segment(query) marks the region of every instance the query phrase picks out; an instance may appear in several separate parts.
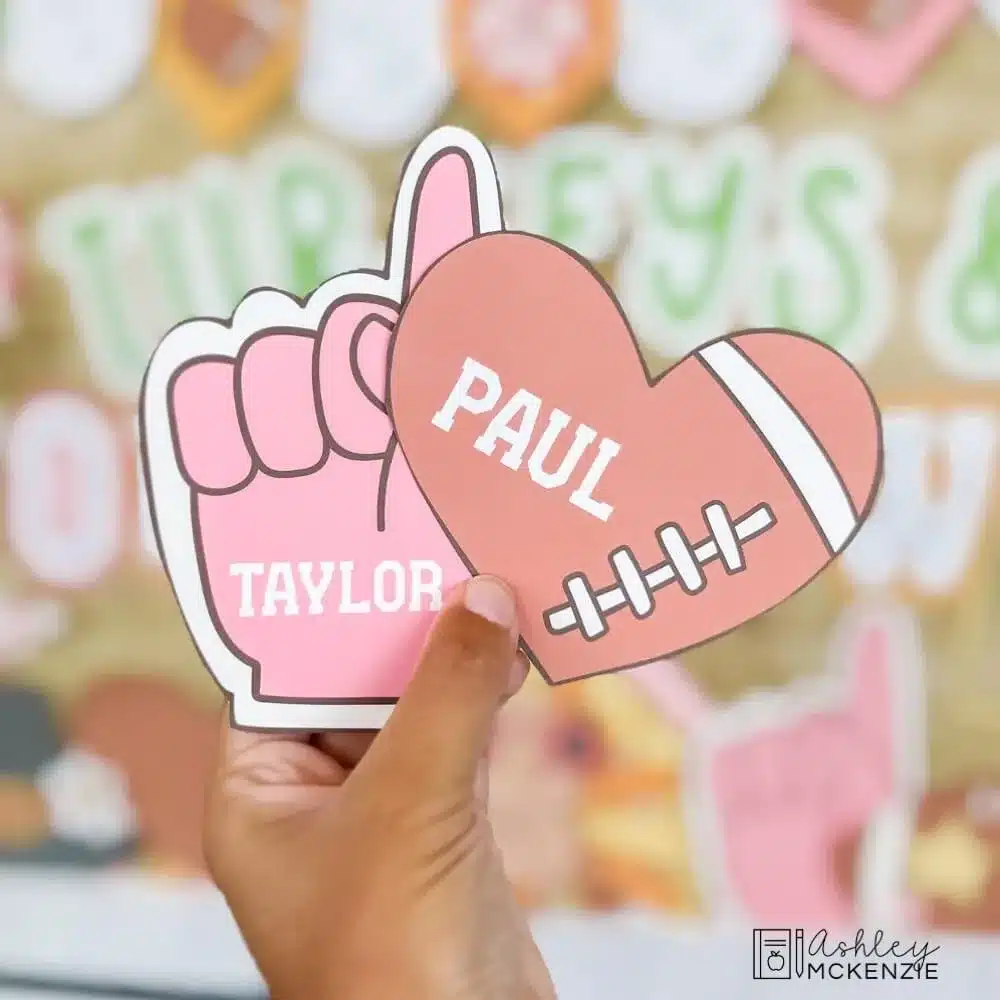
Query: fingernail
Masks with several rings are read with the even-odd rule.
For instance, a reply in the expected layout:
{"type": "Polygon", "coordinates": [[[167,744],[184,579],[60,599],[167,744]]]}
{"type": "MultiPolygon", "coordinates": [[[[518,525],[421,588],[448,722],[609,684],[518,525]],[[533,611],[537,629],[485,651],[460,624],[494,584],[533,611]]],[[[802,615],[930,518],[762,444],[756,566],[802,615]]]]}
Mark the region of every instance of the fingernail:
{"type": "Polygon", "coordinates": [[[470,580],[465,589],[464,604],[467,610],[497,625],[510,630],[515,627],[517,619],[516,604],[512,593],[502,582],[491,577],[479,576],[470,580]]]}

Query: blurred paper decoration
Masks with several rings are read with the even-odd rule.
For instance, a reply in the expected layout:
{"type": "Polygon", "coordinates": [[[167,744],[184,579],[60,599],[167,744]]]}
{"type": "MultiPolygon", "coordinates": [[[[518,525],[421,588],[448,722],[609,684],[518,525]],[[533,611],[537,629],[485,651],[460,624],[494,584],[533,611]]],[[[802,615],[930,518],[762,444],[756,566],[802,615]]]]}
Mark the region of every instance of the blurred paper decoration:
{"type": "Polygon", "coordinates": [[[583,790],[579,823],[583,850],[589,864],[585,873],[584,906],[613,909],[642,905],[677,914],[693,914],[704,909],[694,872],[694,851],[681,792],[686,732],[663,714],[663,705],[653,698],[627,673],[593,677],[566,689],[566,695],[599,736],[598,753],[593,753],[583,790]]]}
{"type": "Polygon", "coordinates": [[[93,754],[71,747],[43,766],[36,778],[36,784],[43,796],[54,835],[68,842],[78,843],[96,851],[116,848],[133,837],[136,831],[136,814],[129,797],[127,784],[120,770],[109,762],[93,754]]]}
{"type": "Polygon", "coordinates": [[[521,692],[502,710],[491,760],[490,814],[507,870],[522,904],[536,910],[567,906],[592,910],[644,905],[677,914],[700,910],[681,799],[681,770],[685,734],[662,716],[661,706],[648,698],[629,673],[590,678],[572,686],[550,688],[533,672],[521,692]]]}
{"type": "Polygon", "coordinates": [[[24,252],[22,223],[18,215],[9,205],[0,203],[0,340],[10,336],[16,328],[19,319],[18,304],[24,277],[24,252]]]}
{"type": "Polygon", "coordinates": [[[10,683],[0,685],[0,863],[90,868],[106,866],[130,857],[134,848],[133,812],[124,783],[112,764],[65,744],[47,699],[40,691],[10,683]]]}
{"type": "Polygon", "coordinates": [[[432,125],[450,98],[452,85],[445,45],[445,0],[308,0],[303,39],[304,51],[298,87],[298,101],[301,112],[310,121],[338,137],[364,147],[378,147],[411,141],[432,125]]]}
{"type": "Polygon", "coordinates": [[[65,633],[68,617],[64,606],[55,600],[14,598],[0,590],[0,669],[24,663],[36,655],[49,644],[57,640],[65,633]]]}
{"type": "Polygon", "coordinates": [[[908,852],[907,890],[915,899],[926,925],[939,931],[1000,932],[1000,787],[971,782],[967,786],[933,789],[927,792],[918,806],[908,852]]]}
{"type": "Polygon", "coordinates": [[[971,11],[973,0],[786,0],[793,40],[814,62],[846,87],[865,99],[875,101],[892,98],[913,81],[923,66],[951,35],[959,23],[971,11]]]}
{"type": "Polygon", "coordinates": [[[917,298],[919,327],[927,350],[944,371],[968,381],[994,380],[1000,377],[1000,147],[992,146],[972,156],[964,166],[952,193],[949,219],[937,246],[927,259],[917,298]]]}
{"type": "Polygon", "coordinates": [[[208,141],[221,144],[238,142],[290,92],[298,60],[303,0],[163,0],[157,60],[158,71],[164,83],[196,123],[208,141]]]}
{"type": "Polygon", "coordinates": [[[2,41],[2,72],[9,86],[28,106],[44,114],[62,118],[82,118],[102,112],[128,93],[147,63],[155,35],[158,0],[4,0],[2,41]]]}
{"type": "Polygon", "coordinates": [[[204,867],[201,843],[204,803],[218,740],[219,722],[217,715],[189,698],[183,691],[167,680],[138,674],[133,676],[109,676],[96,682],[71,708],[69,727],[75,745],[114,764],[126,778],[136,811],[142,855],[149,865],[167,872],[201,873],[204,867]]]}
{"type": "Polygon", "coordinates": [[[1000,0],[978,0],[979,7],[983,15],[990,24],[1000,32],[1000,0]]]}
{"type": "MultiPolygon", "coordinates": [[[[711,892],[722,915],[740,914],[751,920],[831,928],[854,925],[860,906],[853,893],[833,877],[838,851],[847,840],[866,837],[886,811],[921,789],[925,780],[924,699],[921,646],[916,621],[904,608],[848,612],[832,644],[834,670],[825,678],[805,678],[790,690],[757,693],[718,711],[700,735],[691,791],[705,875],[713,880],[711,892]]],[[[858,880],[870,886],[891,883],[893,852],[860,851],[858,880]]]]}
{"type": "Polygon", "coordinates": [[[612,72],[618,45],[615,0],[453,0],[450,25],[451,53],[456,82],[463,96],[477,109],[501,141],[522,145],[550,128],[583,112],[607,83],[612,72]]]}
{"type": "Polygon", "coordinates": [[[559,707],[560,693],[547,685],[536,672],[532,672],[521,691],[510,701],[499,716],[491,758],[490,818],[504,858],[505,868],[522,905],[535,909],[577,903],[584,864],[576,823],[585,773],[579,758],[555,737],[564,720],[559,707]]]}
{"type": "Polygon", "coordinates": [[[841,845],[834,872],[843,892],[861,897],[871,894],[865,856],[892,859],[890,877],[878,878],[889,905],[881,911],[891,916],[895,912],[914,930],[979,934],[1000,933],[1000,783],[972,779],[929,789],[902,805],[891,823],[881,823],[874,836],[855,835],[841,845]]]}
{"type": "Polygon", "coordinates": [[[750,113],[765,95],[788,58],[790,38],[782,0],[624,0],[620,0],[621,44],[614,84],[621,102],[635,115],[665,124],[708,125],[750,113]]]}

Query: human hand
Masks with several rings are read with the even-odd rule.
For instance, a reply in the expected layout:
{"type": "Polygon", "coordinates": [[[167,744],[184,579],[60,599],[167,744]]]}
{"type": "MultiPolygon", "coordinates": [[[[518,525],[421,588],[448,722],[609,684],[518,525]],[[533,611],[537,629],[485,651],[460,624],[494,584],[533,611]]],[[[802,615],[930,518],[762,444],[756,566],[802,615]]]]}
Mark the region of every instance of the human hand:
{"type": "Polygon", "coordinates": [[[516,652],[518,630],[515,600],[505,584],[482,576],[460,586],[435,623],[411,681],[381,733],[329,732],[317,735],[248,732],[225,726],[220,761],[208,801],[206,851],[210,870],[228,902],[274,1000],[467,1000],[480,999],[555,1000],[551,980],[509,883],[487,816],[487,755],[497,711],[524,681],[528,668],[516,652]]]}

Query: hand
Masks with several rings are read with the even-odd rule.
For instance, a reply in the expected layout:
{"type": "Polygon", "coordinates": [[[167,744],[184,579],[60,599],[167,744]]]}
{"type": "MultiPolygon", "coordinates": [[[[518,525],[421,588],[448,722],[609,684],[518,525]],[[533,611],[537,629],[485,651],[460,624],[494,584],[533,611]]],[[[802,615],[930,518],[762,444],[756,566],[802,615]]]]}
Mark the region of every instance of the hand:
{"type": "Polygon", "coordinates": [[[274,1000],[479,1000],[548,1000],[555,997],[551,980],[509,883],[487,817],[487,753],[498,709],[523,683],[528,668],[517,654],[516,605],[505,584],[480,576],[461,586],[435,623],[415,673],[381,733],[339,732],[313,736],[251,733],[225,727],[220,766],[209,799],[205,848],[211,872],[227,899],[274,1000]]]}

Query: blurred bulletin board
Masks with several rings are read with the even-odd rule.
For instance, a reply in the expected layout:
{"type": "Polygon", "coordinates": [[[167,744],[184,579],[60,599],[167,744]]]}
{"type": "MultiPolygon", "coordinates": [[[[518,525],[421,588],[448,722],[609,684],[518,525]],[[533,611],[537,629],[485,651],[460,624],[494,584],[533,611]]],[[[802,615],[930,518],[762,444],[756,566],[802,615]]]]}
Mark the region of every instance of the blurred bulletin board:
{"type": "Polygon", "coordinates": [[[513,876],[529,905],[604,909],[639,903],[702,920],[735,905],[752,916],[845,920],[860,912],[866,880],[883,885],[879,913],[895,907],[926,926],[1000,931],[1000,883],[993,874],[1000,822],[991,783],[1000,779],[1000,701],[995,461],[1000,370],[1000,45],[995,4],[705,0],[656,6],[652,0],[568,0],[534,5],[505,0],[381,0],[377,3],[185,0],[7,0],[0,99],[0,193],[4,207],[4,338],[0,344],[4,527],[0,572],[0,859],[17,866],[129,867],[165,875],[200,873],[199,794],[211,752],[218,695],[194,652],[156,558],[137,483],[134,418],[137,387],[151,346],[173,323],[194,314],[225,316],[247,288],[270,283],[303,294],[338,270],[379,265],[398,172],[407,150],[435,123],[463,124],[492,143],[501,173],[509,224],[555,237],[594,260],[619,294],[654,371],[727,329],[776,323],[824,337],[865,372],[885,411],[886,481],[875,515],[838,565],[774,612],[660,669],[597,679],[554,691],[535,681],[511,706],[497,755],[496,817],[513,876]],[[769,716],[798,772],[771,760],[766,794],[728,765],[704,769],[703,733],[762,688],[781,692],[769,716]],[[866,869],[862,848],[887,802],[910,818],[894,878],[866,869]],[[805,871],[782,874],[780,845],[808,826],[816,842],[805,871]],[[849,681],[803,714],[796,681],[840,673],[849,681]],[[782,815],[769,854],[752,853],[754,815],[782,815]],[[841,742],[810,738],[832,718],[847,729],[841,742]],[[726,780],[751,789],[749,804],[727,801],[726,780]],[[893,675],[892,698],[878,702],[880,668],[893,675]],[[837,820],[822,812],[833,788],[845,804],[837,820]],[[865,757],[858,732],[884,740],[865,757]],[[877,789],[857,791],[877,771],[877,789]]]}

